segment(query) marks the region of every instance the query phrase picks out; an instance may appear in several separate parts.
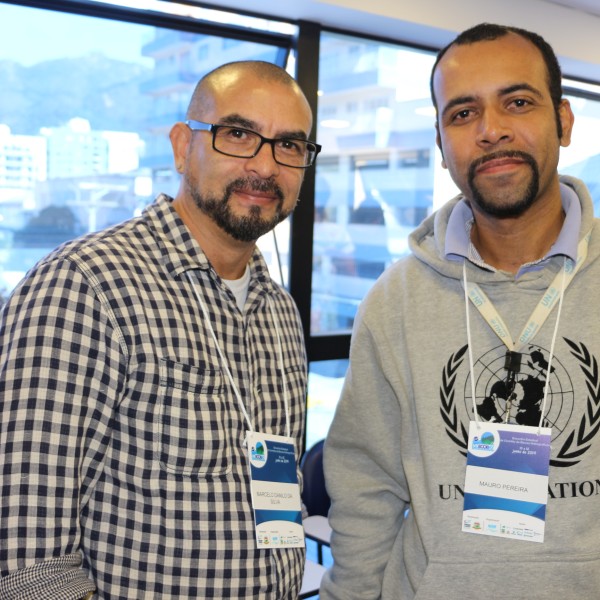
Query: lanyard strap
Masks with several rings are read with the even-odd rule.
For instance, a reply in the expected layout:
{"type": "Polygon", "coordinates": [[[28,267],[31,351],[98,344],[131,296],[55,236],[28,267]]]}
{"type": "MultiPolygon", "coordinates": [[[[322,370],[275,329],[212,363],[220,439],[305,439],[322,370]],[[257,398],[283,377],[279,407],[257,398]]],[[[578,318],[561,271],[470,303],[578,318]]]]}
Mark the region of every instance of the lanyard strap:
{"type": "Polygon", "coordinates": [[[536,307],[518,339],[519,345],[515,345],[505,324],[494,306],[477,284],[468,282],[466,272],[466,261],[463,262],[463,284],[465,299],[465,310],[471,385],[472,403],[475,420],[479,427],[479,414],[477,410],[473,354],[470,325],[469,306],[469,300],[476,306],[486,321],[511,352],[522,349],[526,344],[530,342],[546,320],[558,300],[558,312],[551,344],[547,373],[544,389],[544,396],[538,428],[542,428],[543,418],[548,397],[551,367],[562,307],[562,303],[565,290],[585,260],[591,235],[591,231],[579,242],[576,264],[564,257],[563,267],[554,279],[536,307]],[[558,289],[559,277],[561,281],[558,289]]]}
{"type": "Polygon", "coordinates": [[[561,299],[564,292],[585,260],[587,253],[591,232],[580,241],[578,248],[577,261],[573,265],[573,261],[565,259],[562,270],[556,276],[538,303],[516,341],[514,342],[506,325],[495,307],[477,283],[467,282],[465,264],[463,261],[463,283],[469,299],[476,307],[489,325],[507,347],[509,351],[519,351],[531,342],[546,320],[554,307],[561,299]]]}
{"type": "MultiPolygon", "coordinates": [[[[252,422],[244,404],[242,396],[232,374],[225,356],[218,341],[210,320],[208,312],[197,285],[189,271],[186,274],[192,285],[197,299],[201,308],[205,323],[210,333],[215,345],[225,371],[238,402],[238,404],[248,426],[248,431],[254,432],[254,428],[252,422]]],[[[286,423],[286,435],[290,438],[290,425],[288,388],[286,379],[281,338],[279,328],[279,323],[270,298],[267,295],[267,301],[275,328],[278,345],[279,370],[281,374],[283,389],[283,395],[286,423]]]]}

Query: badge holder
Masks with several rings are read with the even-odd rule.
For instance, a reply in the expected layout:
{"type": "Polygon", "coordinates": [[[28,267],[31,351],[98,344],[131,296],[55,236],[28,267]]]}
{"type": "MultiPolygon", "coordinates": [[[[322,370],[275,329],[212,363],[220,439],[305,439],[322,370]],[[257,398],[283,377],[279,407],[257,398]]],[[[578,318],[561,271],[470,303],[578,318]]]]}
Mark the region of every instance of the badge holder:
{"type": "Polygon", "coordinates": [[[247,447],[249,454],[252,504],[254,511],[257,548],[282,548],[305,547],[300,491],[297,476],[295,451],[292,439],[288,437],[252,432],[247,432],[247,447]]]}
{"type": "Polygon", "coordinates": [[[548,492],[548,479],[550,455],[551,429],[516,425],[471,421],[469,434],[462,531],[466,532],[543,543],[548,492]]]}

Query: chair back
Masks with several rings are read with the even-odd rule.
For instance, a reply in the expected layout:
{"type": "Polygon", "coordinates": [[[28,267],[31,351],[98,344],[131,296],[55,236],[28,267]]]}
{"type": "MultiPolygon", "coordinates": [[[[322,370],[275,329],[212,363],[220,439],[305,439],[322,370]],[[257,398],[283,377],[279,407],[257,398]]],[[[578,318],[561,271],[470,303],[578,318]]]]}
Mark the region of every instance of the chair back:
{"type": "Polygon", "coordinates": [[[300,465],[303,478],[302,500],[307,510],[309,515],[320,515],[327,517],[330,505],[330,499],[326,491],[323,464],[323,452],[324,440],[321,440],[308,449],[302,457],[300,465]]]}

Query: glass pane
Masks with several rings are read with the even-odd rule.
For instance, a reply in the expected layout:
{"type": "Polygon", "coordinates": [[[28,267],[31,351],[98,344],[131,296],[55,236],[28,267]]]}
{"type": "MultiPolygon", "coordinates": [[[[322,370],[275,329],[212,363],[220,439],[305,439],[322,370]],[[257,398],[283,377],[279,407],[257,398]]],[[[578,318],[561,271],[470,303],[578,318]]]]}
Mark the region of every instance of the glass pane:
{"type": "MultiPolygon", "coordinates": [[[[429,76],[435,54],[326,32],[321,39],[318,128],[318,138],[324,149],[317,162],[316,214],[314,233],[311,335],[350,332],[358,305],[383,269],[407,252],[407,235],[426,216],[458,192],[447,171],[441,168],[441,156],[435,144],[434,113],[429,94],[429,76]]],[[[571,146],[562,149],[559,171],[582,178],[588,185],[600,215],[600,159],[596,142],[600,129],[600,100],[570,95],[576,121],[571,146]]],[[[600,86],[565,81],[569,88],[581,88],[588,94],[599,94],[600,86]]]]}
{"type": "Polygon", "coordinates": [[[289,251],[290,237],[290,221],[289,218],[276,226],[276,228],[263,236],[257,241],[257,245],[269,267],[269,272],[272,278],[281,285],[288,288],[289,284],[289,265],[290,255],[289,251]]]}
{"type": "Polygon", "coordinates": [[[329,360],[309,363],[306,439],[306,449],[310,448],[318,441],[325,438],[329,429],[340,395],[349,360],[329,360]]]}
{"type": "Polygon", "coordinates": [[[597,94],[597,98],[578,97],[573,95],[565,96],[569,99],[575,118],[574,127],[570,146],[561,149],[561,155],[559,165],[559,172],[577,177],[584,181],[590,191],[594,204],[596,216],[600,216],[600,149],[597,141],[600,137],[600,85],[578,84],[566,80],[563,84],[569,88],[578,87],[587,92],[597,94]]]}
{"type": "MultiPolygon", "coordinates": [[[[60,243],[84,233],[103,228],[134,216],[160,192],[176,194],[179,182],[173,163],[168,133],[174,121],[183,120],[192,90],[199,78],[209,70],[230,60],[259,59],[282,64],[288,50],[271,46],[155,27],[4,4],[0,4],[0,35],[3,41],[0,51],[0,100],[0,296],[7,294],[34,263],[60,243]]],[[[280,270],[273,262],[274,275],[280,270]]]]}
{"type": "Polygon", "coordinates": [[[429,94],[429,73],[434,61],[434,54],[367,40],[327,33],[321,39],[318,127],[317,138],[324,148],[317,162],[311,333],[318,334],[349,331],[352,326],[357,306],[383,269],[407,252],[407,234],[432,210],[436,167],[434,115],[429,94]]]}

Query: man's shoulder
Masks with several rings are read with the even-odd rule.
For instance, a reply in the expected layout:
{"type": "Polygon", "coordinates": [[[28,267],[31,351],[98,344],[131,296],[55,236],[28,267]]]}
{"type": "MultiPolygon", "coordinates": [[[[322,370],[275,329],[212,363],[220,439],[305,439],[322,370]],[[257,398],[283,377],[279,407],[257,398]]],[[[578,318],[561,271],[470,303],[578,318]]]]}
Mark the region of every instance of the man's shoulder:
{"type": "Polygon", "coordinates": [[[161,217],[160,207],[155,203],[146,208],[142,214],[97,232],[89,233],[62,244],[43,259],[40,264],[56,261],[68,261],[85,264],[91,269],[96,263],[105,267],[114,263],[126,268],[138,263],[150,261],[158,259],[165,252],[161,247],[162,233],[168,226],[161,217]]]}
{"type": "Polygon", "coordinates": [[[64,260],[76,262],[86,262],[90,266],[97,261],[106,264],[112,261],[123,262],[139,259],[140,248],[150,247],[154,238],[149,228],[138,217],[101,231],[87,234],[64,243],[42,259],[41,264],[64,260]]]}

